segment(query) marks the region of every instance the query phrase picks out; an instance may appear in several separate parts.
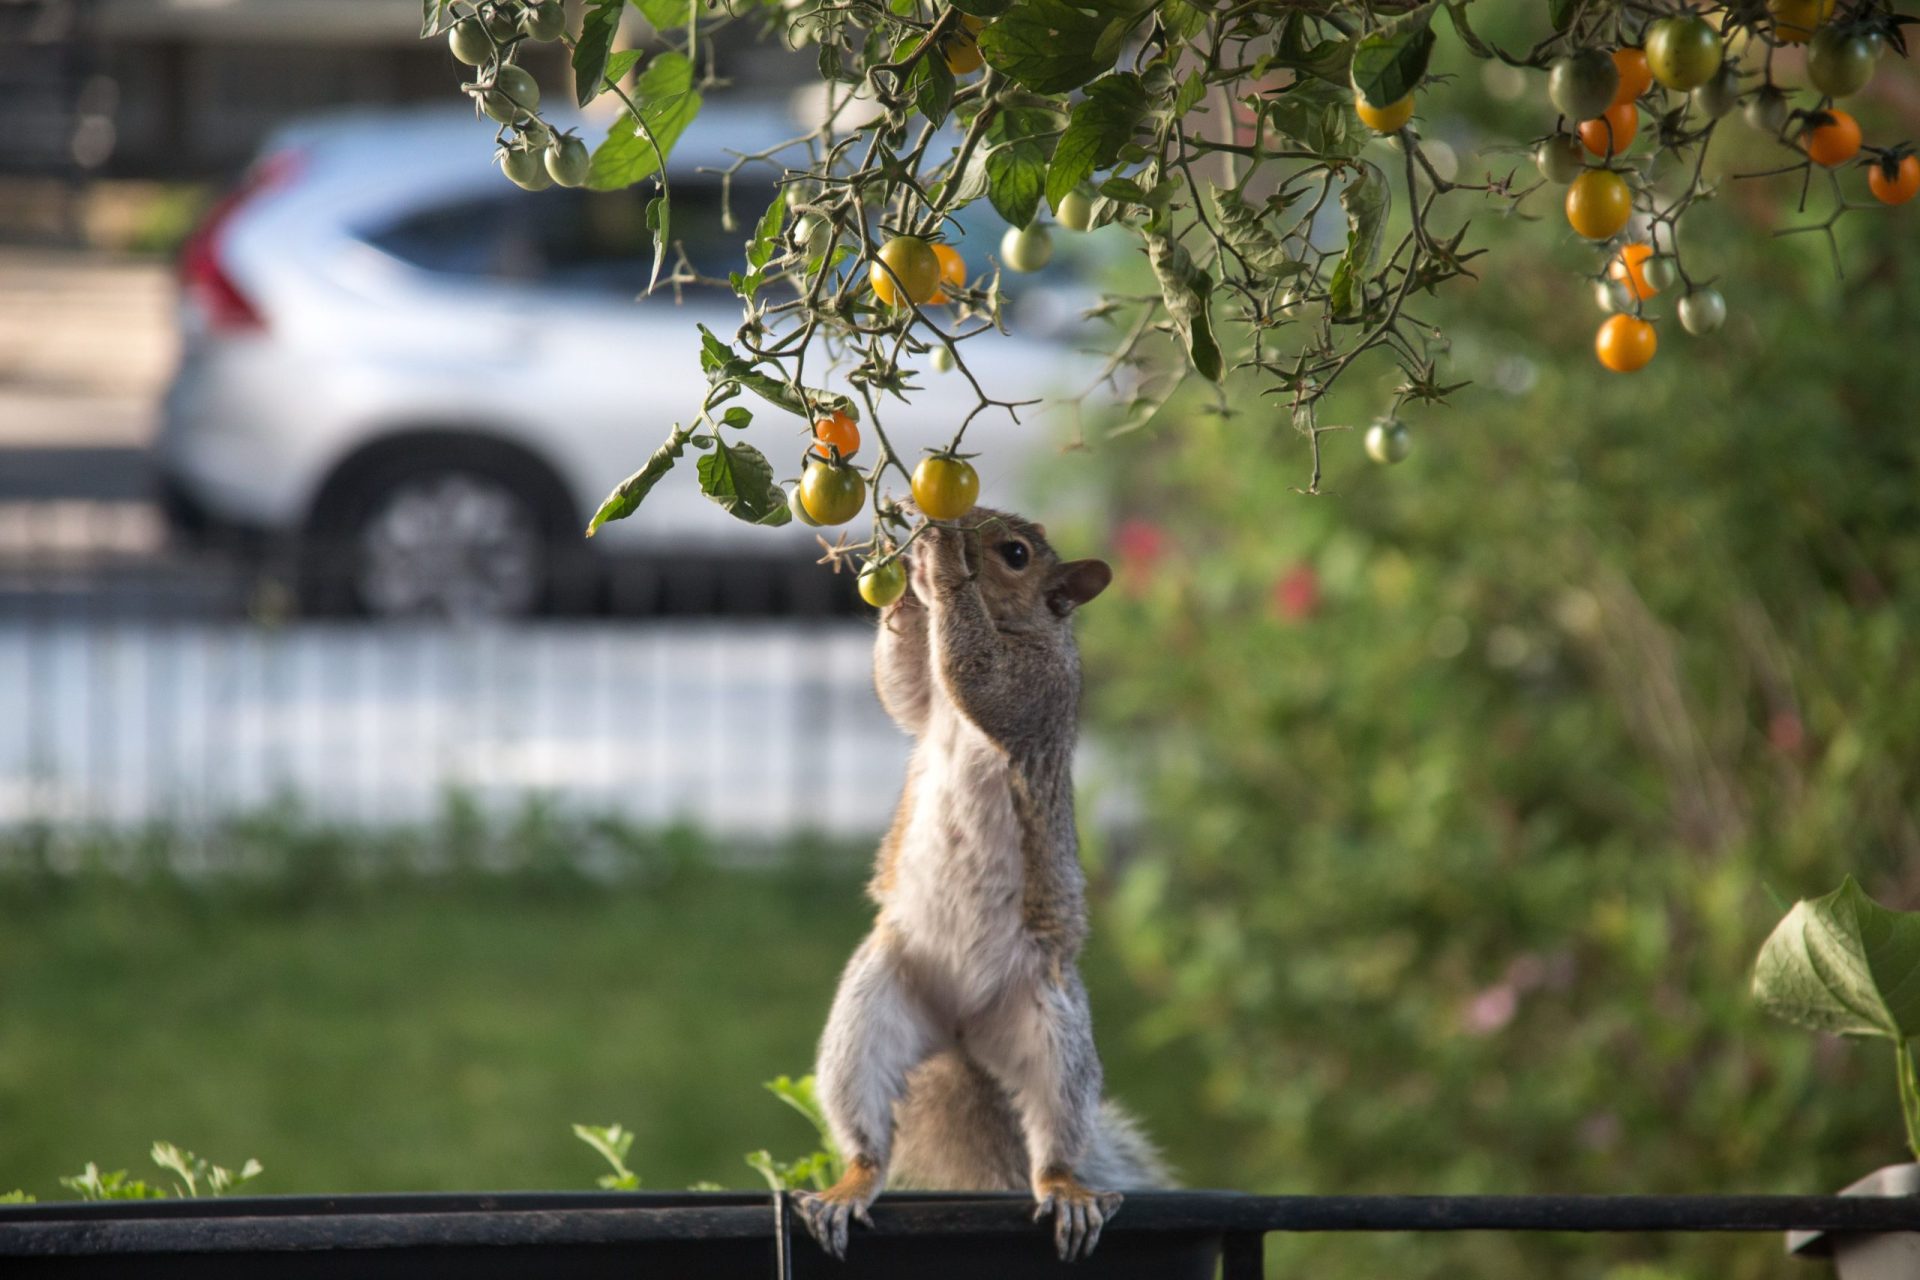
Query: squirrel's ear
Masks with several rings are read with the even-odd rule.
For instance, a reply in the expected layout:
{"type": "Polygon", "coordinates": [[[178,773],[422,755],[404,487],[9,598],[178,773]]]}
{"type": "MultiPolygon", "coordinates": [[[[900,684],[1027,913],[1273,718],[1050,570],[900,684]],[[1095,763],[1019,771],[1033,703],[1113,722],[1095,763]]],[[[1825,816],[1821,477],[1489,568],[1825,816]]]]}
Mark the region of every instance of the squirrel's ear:
{"type": "Polygon", "coordinates": [[[1048,585],[1047,600],[1056,614],[1064,616],[1098,596],[1110,584],[1113,575],[1110,566],[1104,561],[1096,559],[1083,559],[1060,564],[1054,570],[1048,585]]]}

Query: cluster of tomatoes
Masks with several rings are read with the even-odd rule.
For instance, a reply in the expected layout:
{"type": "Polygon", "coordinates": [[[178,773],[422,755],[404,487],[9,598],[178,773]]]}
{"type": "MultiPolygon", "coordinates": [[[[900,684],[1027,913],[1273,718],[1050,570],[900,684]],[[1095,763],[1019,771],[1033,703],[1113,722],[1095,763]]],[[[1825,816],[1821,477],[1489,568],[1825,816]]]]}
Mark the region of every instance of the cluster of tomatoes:
{"type": "MultiPolygon", "coordinates": [[[[1749,125],[1780,138],[1796,122],[1791,142],[1815,165],[1831,170],[1855,160],[1864,148],[1859,124],[1832,103],[1865,87],[1886,44],[1884,33],[1867,26],[1829,24],[1835,0],[1771,0],[1768,7],[1776,44],[1808,44],[1807,77],[1822,98],[1813,111],[1791,112],[1787,95],[1769,80],[1750,91],[1742,88],[1740,70],[1727,52],[1721,32],[1697,12],[1659,18],[1646,30],[1642,47],[1579,50],[1558,59],[1549,70],[1548,95],[1574,131],[1559,131],[1538,144],[1534,159],[1543,178],[1566,185],[1565,214],[1574,232],[1593,242],[1611,242],[1626,230],[1634,212],[1634,189],[1612,161],[1631,146],[1639,128],[1638,100],[1655,85],[1686,96],[1688,110],[1709,125],[1740,106],[1749,125]]],[[[1607,369],[1628,373],[1646,367],[1656,352],[1658,337],[1639,304],[1682,281],[1684,274],[1670,244],[1664,252],[1644,241],[1628,241],[1610,256],[1596,295],[1610,314],[1595,337],[1596,356],[1607,369]]],[[[1920,192],[1920,160],[1903,146],[1877,150],[1867,162],[1869,189],[1883,204],[1903,204],[1920,192]]],[[[1716,289],[1690,281],[1675,310],[1682,327],[1695,336],[1712,333],[1726,320],[1726,302],[1716,289]]]]}
{"type": "Polygon", "coordinates": [[[502,146],[496,157],[508,179],[526,190],[541,190],[556,184],[575,188],[587,183],[591,158],[584,142],[570,132],[556,133],[537,114],[541,98],[538,82],[528,70],[510,60],[522,41],[552,42],[566,35],[566,16],[562,0],[495,0],[454,23],[448,32],[449,49],[458,61],[481,70],[480,79],[464,87],[480,111],[503,126],[502,146]]]}

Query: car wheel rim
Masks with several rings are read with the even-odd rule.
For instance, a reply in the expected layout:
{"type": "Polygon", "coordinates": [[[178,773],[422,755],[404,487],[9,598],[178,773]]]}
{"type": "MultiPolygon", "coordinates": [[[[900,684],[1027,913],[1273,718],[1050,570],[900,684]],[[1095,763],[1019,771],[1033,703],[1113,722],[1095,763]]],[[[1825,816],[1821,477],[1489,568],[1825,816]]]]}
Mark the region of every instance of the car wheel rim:
{"type": "Polygon", "coordinates": [[[541,539],[530,505],[505,485],[474,474],[450,473],[402,482],[384,496],[363,524],[359,541],[359,594],[370,612],[385,616],[503,617],[530,612],[542,587],[541,539]]]}

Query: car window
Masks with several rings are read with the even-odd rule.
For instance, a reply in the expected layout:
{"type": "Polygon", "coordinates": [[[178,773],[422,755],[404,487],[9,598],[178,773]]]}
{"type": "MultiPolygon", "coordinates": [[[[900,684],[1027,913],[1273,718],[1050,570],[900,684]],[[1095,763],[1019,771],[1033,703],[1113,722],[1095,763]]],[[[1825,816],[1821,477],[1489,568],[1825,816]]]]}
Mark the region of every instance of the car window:
{"type": "MultiPolygon", "coordinates": [[[[518,282],[565,291],[632,296],[644,290],[652,269],[652,236],[646,225],[646,195],[636,191],[596,192],[555,187],[541,192],[507,191],[422,209],[364,235],[367,242],[419,268],[438,273],[518,282]]],[[[722,229],[720,187],[714,182],[683,180],[673,183],[671,234],[698,275],[724,281],[728,272],[743,269],[744,231],[729,233],[722,229]]],[[[747,224],[759,214],[759,193],[734,189],[735,219],[747,224]]],[[[671,270],[678,258],[670,253],[666,269],[671,270]]]]}

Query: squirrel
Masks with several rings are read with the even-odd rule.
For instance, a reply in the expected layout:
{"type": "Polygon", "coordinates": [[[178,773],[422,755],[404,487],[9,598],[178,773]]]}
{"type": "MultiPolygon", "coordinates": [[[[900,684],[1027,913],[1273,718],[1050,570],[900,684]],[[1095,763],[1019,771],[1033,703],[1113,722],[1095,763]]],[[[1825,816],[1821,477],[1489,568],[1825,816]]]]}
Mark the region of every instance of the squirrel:
{"type": "Polygon", "coordinates": [[[1056,1250],[1065,1261],[1089,1254],[1121,1203],[1120,1191],[1169,1185],[1161,1158],[1130,1117],[1102,1099],[1102,1072],[1077,959],[1088,926],[1070,777],[1081,680],[1071,616],[1111,582],[1110,566],[1096,558],[1062,562],[1038,523],[976,507],[966,528],[927,524],[908,548],[910,590],[881,614],[875,649],[875,688],[885,711],[916,740],[901,798],[869,887],[878,918],[841,977],[817,1054],[816,1090],[846,1168],[832,1188],[799,1197],[798,1212],[826,1252],[844,1259],[851,1218],[870,1223],[867,1210],[888,1183],[932,1190],[1031,1190],[1037,1222],[1052,1215],[1056,1250]]]}

